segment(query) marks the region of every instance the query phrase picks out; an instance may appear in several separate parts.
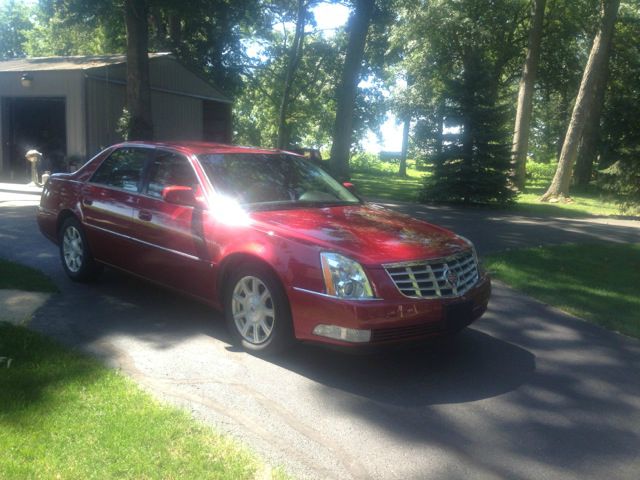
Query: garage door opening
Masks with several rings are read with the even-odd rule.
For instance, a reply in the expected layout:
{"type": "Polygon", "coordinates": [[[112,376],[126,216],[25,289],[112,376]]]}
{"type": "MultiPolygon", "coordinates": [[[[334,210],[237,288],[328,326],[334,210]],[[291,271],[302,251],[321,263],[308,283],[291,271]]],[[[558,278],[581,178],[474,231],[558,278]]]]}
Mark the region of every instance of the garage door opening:
{"type": "Polygon", "coordinates": [[[2,176],[4,180],[16,183],[27,183],[30,179],[30,166],[25,159],[25,154],[28,150],[35,149],[43,154],[42,164],[38,167],[41,174],[44,170],[55,171],[64,171],[64,161],[66,154],[66,103],[65,98],[52,97],[42,98],[19,98],[2,98],[2,121],[3,161],[2,176]]]}

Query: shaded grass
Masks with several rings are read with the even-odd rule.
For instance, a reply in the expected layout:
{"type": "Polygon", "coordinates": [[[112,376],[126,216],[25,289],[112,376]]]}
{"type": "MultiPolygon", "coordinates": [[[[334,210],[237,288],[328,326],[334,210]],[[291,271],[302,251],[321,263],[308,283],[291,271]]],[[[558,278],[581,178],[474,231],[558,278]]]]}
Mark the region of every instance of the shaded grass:
{"type": "Polygon", "coordinates": [[[484,263],[495,277],[519,290],[544,302],[609,329],[640,338],[640,244],[606,244],[548,246],[535,248],[509,251],[487,256],[484,263]]]}
{"type": "Polygon", "coordinates": [[[43,273],[31,268],[2,259],[0,259],[0,289],[16,289],[28,291],[52,292],[58,292],[57,288],[53,282],[43,273]]]}
{"type": "Polygon", "coordinates": [[[11,368],[0,366],[0,479],[37,478],[85,479],[92,478],[177,478],[203,479],[208,478],[236,479],[253,478],[265,468],[253,456],[232,441],[195,422],[187,413],[158,403],[119,373],[101,366],[97,360],[75,353],[40,335],[23,328],[0,323],[0,356],[12,358],[11,368]]]}

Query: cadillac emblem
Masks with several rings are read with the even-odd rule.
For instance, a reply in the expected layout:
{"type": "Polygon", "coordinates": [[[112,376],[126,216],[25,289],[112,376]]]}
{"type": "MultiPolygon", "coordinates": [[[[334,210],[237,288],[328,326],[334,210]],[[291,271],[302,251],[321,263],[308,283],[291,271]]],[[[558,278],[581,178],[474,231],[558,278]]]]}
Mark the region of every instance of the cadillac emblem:
{"type": "Polygon", "coordinates": [[[447,266],[446,265],[443,271],[442,276],[442,277],[445,281],[448,284],[453,288],[458,288],[459,278],[458,274],[447,266]]]}

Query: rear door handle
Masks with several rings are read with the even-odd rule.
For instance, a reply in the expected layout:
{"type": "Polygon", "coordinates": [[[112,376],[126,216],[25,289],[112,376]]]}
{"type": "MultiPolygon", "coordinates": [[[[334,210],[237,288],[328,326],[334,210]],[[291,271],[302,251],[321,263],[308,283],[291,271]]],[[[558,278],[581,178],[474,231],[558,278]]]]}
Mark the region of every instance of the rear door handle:
{"type": "Polygon", "coordinates": [[[144,210],[140,210],[138,214],[138,218],[141,220],[146,221],[150,221],[152,220],[152,216],[151,212],[144,210]]]}

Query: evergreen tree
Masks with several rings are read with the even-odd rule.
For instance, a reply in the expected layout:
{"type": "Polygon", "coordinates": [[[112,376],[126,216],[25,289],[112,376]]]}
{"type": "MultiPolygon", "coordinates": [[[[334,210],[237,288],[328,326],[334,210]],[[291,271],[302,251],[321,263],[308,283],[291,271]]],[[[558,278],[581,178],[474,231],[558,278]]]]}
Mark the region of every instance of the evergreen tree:
{"type": "Polygon", "coordinates": [[[510,151],[507,108],[497,100],[498,84],[479,51],[470,48],[463,57],[464,68],[459,76],[445,81],[444,96],[444,123],[451,133],[445,134],[441,152],[434,154],[427,160],[431,167],[431,175],[426,177],[422,194],[422,201],[448,201],[470,203],[481,203],[492,202],[505,203],[514,199],[516,192],[509,179],[510,151]]]}

